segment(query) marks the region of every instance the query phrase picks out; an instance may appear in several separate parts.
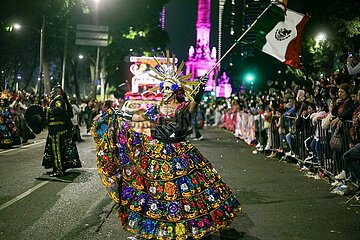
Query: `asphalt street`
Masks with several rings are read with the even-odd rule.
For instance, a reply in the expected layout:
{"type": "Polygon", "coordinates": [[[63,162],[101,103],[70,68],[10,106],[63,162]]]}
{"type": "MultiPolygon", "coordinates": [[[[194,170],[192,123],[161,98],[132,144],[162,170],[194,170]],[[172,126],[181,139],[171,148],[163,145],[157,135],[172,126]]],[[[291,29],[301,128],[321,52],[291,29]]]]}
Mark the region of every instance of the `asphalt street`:
{"type": "MultiPolygon", "coordinates": [[[[331,194],[329,190],[330,186],[326,179],[317,180],[304,176],[295,164],[282,162],[275,159],[267,159],[264,154],[252,154],[253,147],[249,147],[241,140],[236,138],[229,132],[222,129],[209,128],[201,130],[205,139],[191,142],[209,159],[238,198],[243,209],[230,227],[243,235],[243,239],[274,239],[278,240],[299,239],[324,239],[329,240],[350,239],[360,239],[360,207],[344,204],[352,196],[342,196],[331,194]]],[[[27,144],[8,150],[0,150],[0,239],[86,239],[90,240],[111,239],[125,240],[131,235],[121,228],[116,209],[106,194],[97,174],[95,158],[95,146],[90,136],[84,136],[85,141],[78,145],[83,168],[70,170],[64,178],[50,178],[41,165],[41,160],[47,132],[43,132],[34,140],[27,144]]],[[[220,239],[217,235],[212,239],[220,239]]]]}

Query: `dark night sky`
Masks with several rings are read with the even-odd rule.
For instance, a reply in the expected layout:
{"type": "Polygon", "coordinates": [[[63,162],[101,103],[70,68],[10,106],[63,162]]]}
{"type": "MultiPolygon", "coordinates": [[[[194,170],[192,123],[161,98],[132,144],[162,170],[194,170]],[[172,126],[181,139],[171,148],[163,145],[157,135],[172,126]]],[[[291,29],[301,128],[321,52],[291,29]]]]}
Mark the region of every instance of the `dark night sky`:
{"type": "MultiPolygon", "coordinates": [[[[175,53],[179,60],[183,60],[186,61],[188,57],[188,52],[190,45],[195,47],[196,37],[196,31],[195,27],[197,18],[197,14],[198,0],[170,0],[166,7],[166,14],[165,27],[169,35],[170,40],[169,49],[171,53],[175,53]]],[[[212,10],[211,17],[212,19],[210,47],[217,47],[217,7],[212,2],[212,10]]]]}
{"type": "MultiPolygon", "coordinates": [[[[196,31],[195,27],[197,18],[197,10],[198,0],[170,0],[166,7],[166,11],[165,28],[169,35],[170,41],[168,47],[171,53],[175,53],[179,60],[179,61],[183,60],[186,62],[188,58],[188,51],[190,46],[194,46],[196,41],[196,31]]],[[[215,47],[217,48],[218,24],[218,0],[211,0],[211,31],[210,48],[215,47]]],[[[257,56],[260,60],[261,64],[266,64],[261,67],[263,74],[259,72],[258,75],[264,82],[269,76],[269,71],[271,72],[274,67],[274,64],[280,64],[270,56],[260,52],[257,56]]],[[[289,1],[288,7],[298,12],[305,13],[305,4],[308,0],[297,0],[295,1],[289,1]]],[[[222,53],[229,49],[226,46],[222,53]]]]}
{"type": "MultiPolygon", "coordinates": [[[[170,40],[169,49],[171,53],[175,53],[178,58],[185,61],[187,60],[187,54],[190,46],[194,46],[196,41],[196,31],[195,27],[197,18],[197,10],[198,0],[170,0],[168,4],[166,4],[166,12],[165,27],[169,35],[170,40]]],[[[217,24],[218,18],[218,8],[216,0],[212,0],[211,3],[211,20],[211,34],[210,47],[217,47],[217,40],[218,28],[217,24]]],[[[304,13],[304,5],[307,0],[297,0],[295,1],[289,1],[289,7],[294,10],[304,13]]]]}

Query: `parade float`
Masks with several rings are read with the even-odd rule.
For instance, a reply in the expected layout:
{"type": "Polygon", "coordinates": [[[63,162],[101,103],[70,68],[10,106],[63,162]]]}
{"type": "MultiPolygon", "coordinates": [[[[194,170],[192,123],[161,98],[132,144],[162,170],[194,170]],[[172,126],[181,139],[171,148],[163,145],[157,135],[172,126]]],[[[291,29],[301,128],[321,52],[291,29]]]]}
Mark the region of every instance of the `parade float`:
{"type": "MultiPolygon", "coordinates": [[[[156,60],[152,57],[139,57],[133,56],[129,58],[131,63],[130,70],[133,76],[131,80],[131,91],[125,93],[124,98],[125,100],[121,110],[131,113],[140,111],[145,110],[156,104],[159,104],[162,98],[161,93],[146,91],[157,85],[159,85],[160,81],[150,75],[155,75],[151,67],[155,68],[159,63],[162,64],[166,62],[166,58],[158,57],[157,56],[156,60]]],[[[146,121],[147,122],[132,122],[133,127],[139,132],[145,133],[150,135],[150,123],[146,121]]],[[[177,58],[174,58],[175,64],[177,63],[177,58]]],[[[171,57],[169,61],[173,60],[171,57]]]]}

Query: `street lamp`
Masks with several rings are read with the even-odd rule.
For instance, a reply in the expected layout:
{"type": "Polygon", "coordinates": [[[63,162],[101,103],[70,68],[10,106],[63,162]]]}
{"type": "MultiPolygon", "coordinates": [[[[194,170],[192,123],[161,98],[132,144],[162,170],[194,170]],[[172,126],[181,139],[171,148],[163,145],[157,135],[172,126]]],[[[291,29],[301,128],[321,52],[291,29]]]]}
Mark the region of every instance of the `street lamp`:
{"type": "Polygon", "coordinates": [[[247,73],[245,76],[246,81],[252,83],[255,79],[255,75],[252,73],[247,73]]]}
{"type": "Polygon", "coordinates": [[[44,38],[44,33],[45,19],[43,16],[43,21],[40,30],[32,26],[23,26],[17,23],[13,25],[14,29],[17,30],[18,30],[23,27],[26,28],[28,28],[34,30],[38,33],[40,34],[40,39],[39,56],[39,79],[38,77],[39,83],[38,81],[39,87],[39,91],[40,95],[44,92],[42,91],[44,86],[43,85],[43,56],[44,38]]]}
{"type": "Polygon", "coordinates": [[[326,35],[323,33],[319,33],[315,38],[316,45],[314,46],[319,47],[320,45],[320,43],[324,42],[326,39],[326,35]]]}

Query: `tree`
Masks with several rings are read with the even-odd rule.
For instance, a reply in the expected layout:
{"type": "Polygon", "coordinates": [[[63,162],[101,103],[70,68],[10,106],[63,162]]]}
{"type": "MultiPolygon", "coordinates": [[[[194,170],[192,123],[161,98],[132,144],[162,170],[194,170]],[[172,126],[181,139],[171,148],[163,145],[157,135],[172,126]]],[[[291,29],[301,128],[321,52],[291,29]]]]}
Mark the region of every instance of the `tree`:
{"type": "Polygon", "coordinates": [[[6,27],[17,21],[39,30],[44,16],[46,20],[45,31],[44,65],[48,64],[51,77],[46,75],[44,79],[49,79],[51,86],[61,81],[62,61],[64,54],[64,41],[65,31],[68,31],[68,72],[65,85],[69,88],[70,94],[75,90],[78,94],[77,84],[77,60],[79,49],[84,49],[91,54],[94,48],[76,46],[74,41],[76,24],[95,24],[94,18],[98,17],[98,24],[109,26],[110,40],[109,46],[102,51],[102,58],[106,58],[106,65],[109,79],[114,82],[124,81],[126,76],[119,77],[118,69],[127,62],[123,59],[130,53],[131,49],[140,54],[153,53],[160,50],[164,50],[168,41],[167,33],[160,30],[159,21],[159,14],[163,6],[168,0],[150,0],[124,1],[121,5],[116,1],[103,0],[96,10],[92,2],[83,0],[35,0],[31,1],[13,0],[3,3],[0,12],[0,53],[2,57],[0,61],[2,68],[6,69],[5,76],[10,75],[9,80],[15,81],[15,73],[20,71],[25,73],[27,83],[21,86],[28,89],[37,83],[39,47],[39,35],[34,31],[27,31],[23,38],[17,40],[14,32],[6,31],[6,27]],[[136,33],[133,39],[127,38],[131,32],[136,33]],[[70,23],[66,27],[66,22],[70,23]]]}
{"type": "Polygon", "coordinates": [[[311,16],[310,20],[305,28],[303,42],[302,61],[308,73],[328,73],[332,72],[342,64],[339,61],[340,57],[348,52],[359,48],[360,32],[360,23],[358,15],[358,9],[360,9],[360,2],[356,0],[343,1],[337,0],[321,0],[317,1],[308,1],[307,8],[308,12],[311,16]],[[316,40],[316,35],[320,32],[324,32],[326,35],[326,40],[319,43],[316,40]]]}

